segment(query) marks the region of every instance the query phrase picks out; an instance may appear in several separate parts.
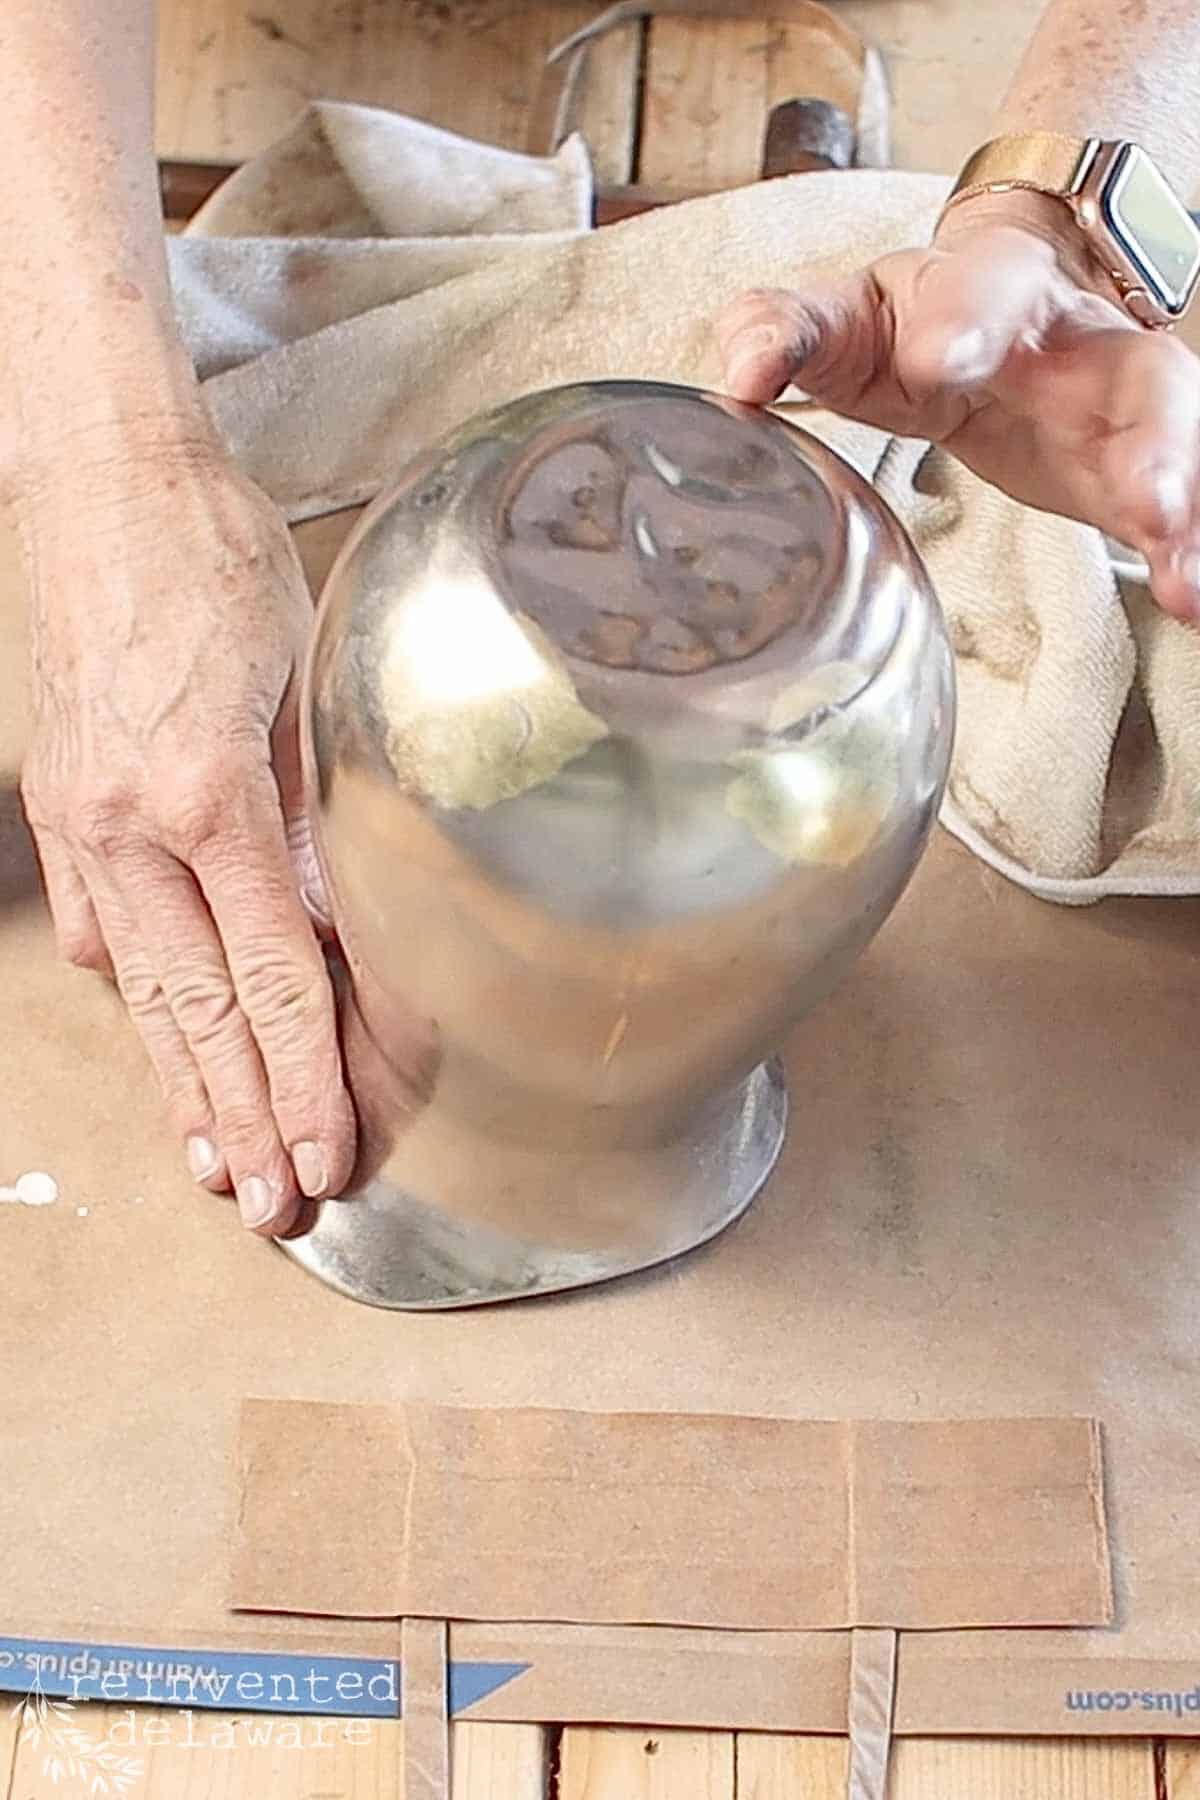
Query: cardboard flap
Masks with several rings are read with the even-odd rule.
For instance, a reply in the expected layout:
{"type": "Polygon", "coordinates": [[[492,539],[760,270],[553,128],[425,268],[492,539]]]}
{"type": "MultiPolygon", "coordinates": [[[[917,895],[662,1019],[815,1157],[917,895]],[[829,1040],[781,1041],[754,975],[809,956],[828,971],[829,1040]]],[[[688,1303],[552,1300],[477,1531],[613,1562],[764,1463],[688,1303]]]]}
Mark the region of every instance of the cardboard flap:
{"type": "Polygon", "coordinates": [[[445,1620],[407,1618],[402,1625],[403,1800],[450,1800],[450,1753],[448,1675],[448,1632],[445,1620]]]}
{"type": "Polygon", "coordinates": [[[249,1400],[241,1412],[239,1504],[231,1603],[238,1609],[347,1616],[703,1626],[755,1630],[1104,1624],[1111,1619],[1112,1598],[1097,1424],[1084,1419],[996,1420],[925,1423],[823,1422],[739,1416],[357,1405],[249,1400]]]}
{"type": "Polygon", "coordinates": [[[894,1630],[865,1630],[852,1632],[848,1715],[849,1737],[848,1800],[887,1800],[895,1702],[897,1655],[897,1634],[894,1630]]]}

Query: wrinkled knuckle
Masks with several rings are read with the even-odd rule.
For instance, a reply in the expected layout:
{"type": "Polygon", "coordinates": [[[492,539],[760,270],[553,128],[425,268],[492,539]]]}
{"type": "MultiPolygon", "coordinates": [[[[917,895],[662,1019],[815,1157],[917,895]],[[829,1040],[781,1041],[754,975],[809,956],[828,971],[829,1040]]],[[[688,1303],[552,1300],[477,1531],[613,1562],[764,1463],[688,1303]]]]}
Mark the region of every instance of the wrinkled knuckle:
{"type": "Polygon", "coordinates": [[[127,963],[118,976],[119,991],[132,1017],[139,1023],[157,1019],[164,1010],[165,998],[161,983],[148,965],[136,961],[127,963]]]}
{"type": "Polygon", "coordinates": [[[189,860],[217,839],[229,825],[231,801],[243,785],[237,768],[221,765],[193,771],[175,781],[163,805],[164,840],[170,849],[185,860],[189,860]]]}
{"type": "Polygon", "coordinates": [[[324,981],[288,957],[262,957],[240,975],[239,986],[245,1008],[257,1028],[281,1036],[288,1044],[324,1021],[324,981]]]}
{"type": "Polygon", "coordinates": [[[237,1017],[236,998],[231,984],[224,971],[203,963],[183,964],[176,971],[172,979],[171,999],[172,1009],[178,1025],[188,1041],[202,1047],[218,1046],[232,1036],[237,1017]]]}
{"type": "Polygon", "coordinates": [[[139,837],[136,808],[129,791],[114,782],[74,797],[64,808],[65,835],[84,850],[105,859],[120,855],[139,837]]]}

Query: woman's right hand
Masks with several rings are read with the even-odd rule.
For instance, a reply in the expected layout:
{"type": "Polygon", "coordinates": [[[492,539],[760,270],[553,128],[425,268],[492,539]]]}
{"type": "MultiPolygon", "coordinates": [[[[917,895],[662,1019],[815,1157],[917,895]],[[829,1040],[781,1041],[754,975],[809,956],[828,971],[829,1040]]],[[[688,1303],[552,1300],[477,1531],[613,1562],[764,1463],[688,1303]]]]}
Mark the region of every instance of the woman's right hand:
{"type": "Polygon", "coordinates": [[[1019,501],[1095,525],[1146,558],[1154,593],[1165,611],[1194,623],[1200,618],[1200,360],[1171,336],[1135,325],[1102,269],[1094,264],[1066,207],[1045,195],[1016,192],[968,199],[945,215],[932,246],[894,252],[837,285],[802,283],[794,291],[754,291],[733,303],[719,325],[729,390],[737,399],[766,405],[793,383],[824,406],[903,437],[929,439],[1019,501]]]}
{"type": "Polygon", "coordinates": [[[265,1235],[292,1232],[306,1221],[305,1199],[337,1194],[349,1177],[355,1150],[355,1118],[343,1076],[330,981],[299,887],[318,882],[302,800],[297,737],[297,685],[313,616],[306,584],[283,520],[207,437],[139,426],[136,439],[75,442],[70,487],[47,477],[29,486],[17,508],[31,585],[35,726],[22,784],[62,954],[74,963],[112,974],[143,1036],[195,1179],[216,1190],[233,1184],[245,1225],[265,1235]]]}

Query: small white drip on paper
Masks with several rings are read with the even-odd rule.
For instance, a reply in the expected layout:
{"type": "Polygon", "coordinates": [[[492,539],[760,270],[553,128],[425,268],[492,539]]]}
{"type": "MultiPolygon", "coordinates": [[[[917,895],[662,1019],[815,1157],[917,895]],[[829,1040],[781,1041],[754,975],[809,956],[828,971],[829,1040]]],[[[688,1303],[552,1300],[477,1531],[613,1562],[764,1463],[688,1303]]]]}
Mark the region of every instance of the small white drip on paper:
{"type": "Polygon", "coordinates": [[[13,1186],[0,1186],[0,1202],[14,1203],[37,1207],[54,1203],[59,1197],[59,1187],[53,1177],[44,1171],[32,1170],[21,1174],[13,1186]]]}

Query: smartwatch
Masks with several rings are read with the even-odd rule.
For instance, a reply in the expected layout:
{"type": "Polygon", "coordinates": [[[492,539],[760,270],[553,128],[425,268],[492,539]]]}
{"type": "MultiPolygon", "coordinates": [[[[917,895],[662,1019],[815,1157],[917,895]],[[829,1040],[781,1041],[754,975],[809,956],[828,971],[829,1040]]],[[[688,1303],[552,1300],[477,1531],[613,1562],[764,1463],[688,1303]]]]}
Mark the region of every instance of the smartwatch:
{"type": "Polygon", "coordinates": [[[1109,275],[1125,308],[1141,325],[1158,329],[1168,328],[1184,315],[1200,280],[1200,229],[1152,159],[1133,142],[1069,138],[1044,131],[1002,137],[985,144],[968,160],[949,197],[942,216],[964,200],[980,194],[1029,189],[1059,199],[1070,209],[1093,257],[1109,275]]]}

